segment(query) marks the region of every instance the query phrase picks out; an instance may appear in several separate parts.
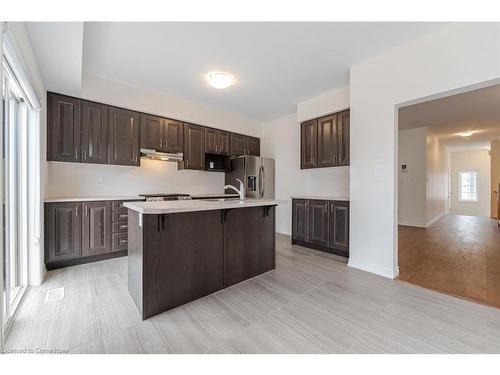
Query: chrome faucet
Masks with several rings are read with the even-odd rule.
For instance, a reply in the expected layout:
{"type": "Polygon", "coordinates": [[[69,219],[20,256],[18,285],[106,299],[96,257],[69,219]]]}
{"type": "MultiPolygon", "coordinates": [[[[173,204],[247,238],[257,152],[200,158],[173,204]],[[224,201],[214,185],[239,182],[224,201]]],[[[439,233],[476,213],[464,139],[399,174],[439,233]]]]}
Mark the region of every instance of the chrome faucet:
{"type": "Polygon", "coordinates": [[[239,190],[235,187],[232,185],[225,185],[224,187],[225,191],[227,189],[231,189],[235,191],[239,194],[240,198],[240,200],[244,200],[245,198],[245,190],[243,182],[239,179],[235,179],[239,182],[240,186],[240,188],[239,190]]]}

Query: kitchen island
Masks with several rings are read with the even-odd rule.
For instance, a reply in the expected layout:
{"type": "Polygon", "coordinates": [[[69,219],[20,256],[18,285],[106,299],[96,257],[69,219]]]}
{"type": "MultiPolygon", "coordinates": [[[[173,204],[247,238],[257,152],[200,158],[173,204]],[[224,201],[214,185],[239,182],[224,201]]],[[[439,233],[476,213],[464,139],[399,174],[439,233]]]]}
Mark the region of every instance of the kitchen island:
{"type": "Polygon", "coordinates": [[[275,200],[264,200],[250,199],[241,201],[237,199],[222,201],[215,200],[152,202],[128,202],[124,204],[128,209],[128,289],[144,320],[145,319],[276,268],[275,227],[275,207],[279,202],[275,200]]]}

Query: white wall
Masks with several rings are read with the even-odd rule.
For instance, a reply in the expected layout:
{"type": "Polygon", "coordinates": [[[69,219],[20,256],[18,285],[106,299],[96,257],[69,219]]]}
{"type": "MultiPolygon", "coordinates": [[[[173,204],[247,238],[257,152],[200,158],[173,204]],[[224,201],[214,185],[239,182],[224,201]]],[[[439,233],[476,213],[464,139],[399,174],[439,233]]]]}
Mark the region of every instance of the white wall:
{"type": "Polygon", "coordinates": [[[448,173],[447,169],[448,165],[447,161],[448,151],[436,135],[432,133],[432,129],[428,129],[426,144],[427,145],[426,156],[427,161],[426,166],[426,226],[429,226],[446,213],[447,198],[448,192],[448,173]]]}
{"type": "Polygon", "coordinates": [[[398,220],[400,225],[404,225],[421,227],[425,227],[427,223],[426,184],[427,176],[427,127],[422,127],[408,130],[399,131],[399,187],[398,191],[399,197],[399,204],[398,208],[399,212],[398,220]],[[406,172],[402,173],[401,165],[406,165],[406,172]]]}
{"type": "Polygon", "coordinates": [[[353,66],[350,71],[351,147],[350,193],[351,201],[351,234],[349,265],[392,278],[398,275],[397,244],[397,154],[397,114],[395,106],[406,102],[437,97],[443,93],[456,93],[465,87],[500,78],[500,25],[496,23],[468,23],[450,25],[353,66]]]}
{"type": "Polygon", "coordinates": [[[481,150],[464,151],[456,152],[451,152],[451,189],[451,213],[459,215],[483,216],[490,217],[490,194],[491,182],[490,157],[489,150],[481,150]],[[459,198],[459,172],[477,171],[478,195],[478,202],[461,202],[459,198]]]}
{"type": "MultiPolygon", "coordinates": [[[[304,195],[319,196],[323,195],[345,197],[349,195],[349,167],[308,169],[300,170],[300,128],[296,113],[262,124],[261,155],[267,157],[275,158],[275,194],[277,199],[284,200],[289,204],[278,206],[276,228],[277,232],[291,235],[291,195],[304,195]]],[[[336,108],[332,107],[328,113],[335,112],[336,108]]],[[[341,109],[345,108],[344,102],[341,109]]]]}
{"type": "Polygon", "coordinates": [[[300,123],[304,121],[326,115],[349,108],[349,85],[335,90],[330,91],[309,99],[301,101],[297,105],[297,122],[300,123]]]}
{"type": "MultiPolygon", "coordinates": [[[[224,174],[220,172],[210,172],[182,170],[178,171],[176,163],[141,159],[141,167],[135,167],[49,162],[47,173],[47,188],[46,197],[71,197],[125,195],[155,192],[201,193],[223,193],[224,174]]],[[[220,111],[201,104],[170,96],[138,89],[113,81],[85,74],[82,83],[82,98],[97,101],[172,118],[260,137],[260,123],[236,114],[220,111]]]]}

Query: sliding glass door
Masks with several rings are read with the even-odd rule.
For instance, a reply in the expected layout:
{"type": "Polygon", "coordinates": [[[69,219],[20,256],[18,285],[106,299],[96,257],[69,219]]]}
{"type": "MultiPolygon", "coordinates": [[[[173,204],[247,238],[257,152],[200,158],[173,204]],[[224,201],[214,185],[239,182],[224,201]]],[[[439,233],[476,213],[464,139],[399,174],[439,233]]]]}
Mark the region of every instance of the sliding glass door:
{"type": "Polygon", "coordinates": [[[7,325],[22,297],[27,285],[27,192],[27,157],[28,153],[27,146],[27,124],[29,107],[18,84],[7,63],[3,62],[4,76],[2,93],[3,113],[3,175],[4,186],[3,190],[4,218],[3,222],[4,276],[4,315],[7,325]]]}

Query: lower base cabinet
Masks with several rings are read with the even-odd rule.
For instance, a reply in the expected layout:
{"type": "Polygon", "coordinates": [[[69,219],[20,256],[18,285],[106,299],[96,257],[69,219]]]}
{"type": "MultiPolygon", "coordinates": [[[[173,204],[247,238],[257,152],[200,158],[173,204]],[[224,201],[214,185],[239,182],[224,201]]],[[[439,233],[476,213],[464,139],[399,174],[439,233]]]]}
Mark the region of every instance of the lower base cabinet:
{"type": "Polygon", "coordinates": [[[57,202],[45,204],[45,261],[47,269],[52,269],[121,256],[127,255],[127,209],[122,206],[123,201],[85,201],[83,202],[57,202]]]}
{"type": "Polygon", "coordinates": [[[349,256],[349,201],[335,201],[316,199],[292,199],[292,244],[298,244],[304,246],[346,257],[349,256]]]}

